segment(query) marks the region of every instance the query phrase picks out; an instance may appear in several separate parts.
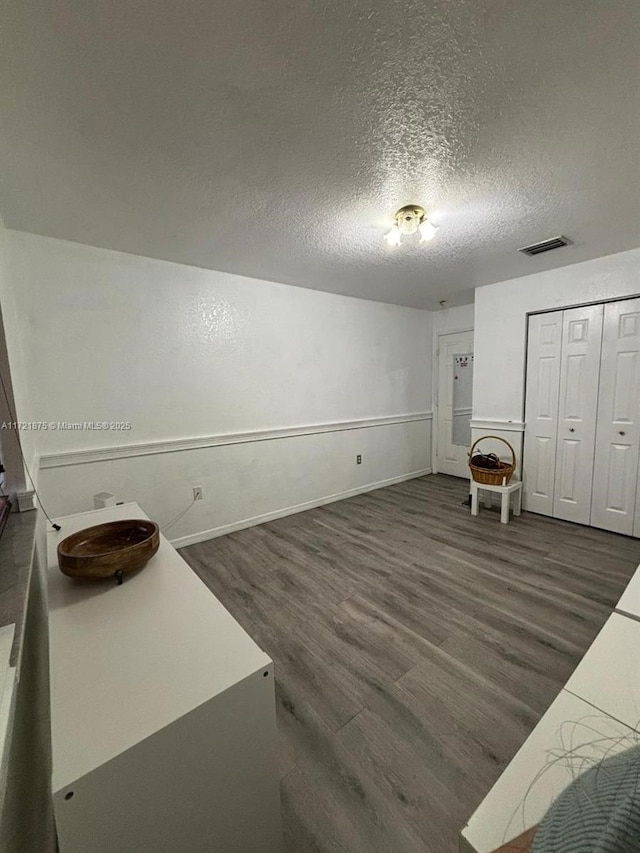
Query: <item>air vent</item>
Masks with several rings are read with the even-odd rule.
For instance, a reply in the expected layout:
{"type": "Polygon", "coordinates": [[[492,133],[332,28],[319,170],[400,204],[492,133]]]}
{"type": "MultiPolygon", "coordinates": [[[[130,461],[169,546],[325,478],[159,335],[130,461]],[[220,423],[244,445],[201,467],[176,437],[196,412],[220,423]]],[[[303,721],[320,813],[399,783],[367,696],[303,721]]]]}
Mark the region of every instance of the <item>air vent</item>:
{"type": "Polygon", "coordinates": [[[557,249],[571,244],[573,242],[566,237],[561,235],[520,249],[518,251],[531,257],[536,255],[542,253],[557,249]]]}

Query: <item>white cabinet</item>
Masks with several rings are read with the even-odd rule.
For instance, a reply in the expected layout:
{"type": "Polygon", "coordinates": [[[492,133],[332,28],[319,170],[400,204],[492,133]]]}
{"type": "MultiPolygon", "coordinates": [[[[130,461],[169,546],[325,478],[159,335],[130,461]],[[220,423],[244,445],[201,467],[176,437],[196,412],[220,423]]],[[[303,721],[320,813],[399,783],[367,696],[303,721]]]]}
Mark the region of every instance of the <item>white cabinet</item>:
{"type": "Polygon", "coordinates": [[[147,517],[135,503],[57,519],[63,529],[48,532],[52,756],[52,791],[60,853],[282,853],[278,781],[275,763],[276,733],[273,664],[206,587],[163,536],[156,555],[142,571],[128,576],[120,587],[110,582],[75,582],[59,573],[55,551],[59,541],[77,530],[116,519],[147,517]]]}
{"type": "Polygon", "coordinates": [[[16,666],[9,663],[14,640],[15,624],[0,627],[0,804],[3,800],[6,788],[6,774],[8,762],[8,749],[10,742],[9,732],[11,725],[13,704],[15,700],[15,688],[16,666]]]}
{"type": "Polygon", "coordinates": [[[529,319],[523,477],[525,508],[535,512],[640,537],[640,499],[638,495],[640,428],[640,298],[534,315],[529,319]]]}

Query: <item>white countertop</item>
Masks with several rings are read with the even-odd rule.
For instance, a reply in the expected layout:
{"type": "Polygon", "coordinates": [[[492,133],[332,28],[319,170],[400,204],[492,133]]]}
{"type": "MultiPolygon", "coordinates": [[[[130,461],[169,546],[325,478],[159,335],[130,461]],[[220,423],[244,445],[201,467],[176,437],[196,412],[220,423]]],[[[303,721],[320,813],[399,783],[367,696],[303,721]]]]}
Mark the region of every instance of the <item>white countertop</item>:
{"type": "Polygon", "coordinates": [[[633,730],[604,714],[566,690],[562,690],[558,696],[472,817],[462,833],[463,839],[472,845],[467,849],[485,853],[490,853],[541,821],[549,807],[557,797],[576,777],[601,760],[631,747],[638,741],[633,730]]]}
{"type": "Polygon", "coordinates": [[[614,613],[607,621],[589,649],[565,685],[565,689],[622,723],[634,729],[640,729],[640,622],[622,615],[614,613]]]}
{"type": "Polygon", "coordinates": [[[69,534],[93,525],[114,520],[148,518],[136,503],[58,518],[62,530],[47,532],[48,543],[53,767],[53,792],[57,791],[262,668],[271,667],[271,661],[214,596],[162,535],[159,550],[143,570],[127,577],[120,587],[113,581],[77,582],[59,573],[56,546],[69,534]]]}
{"type": "Polygon", "coordinates": [[[461,836],[470,846],[460,848],[490,853],[541,821],[550,805],[575,778],[602,759],[637,744],[640,727],[640,683],[638,662],[640,658],[640,621],[615,613],[607,621],[565,686],[469,821],[461,836]]]}
{"type": "Polygon", "coordinates": [[[640,566],[639,566],[616,606],[616,610],[633,618],[640,619],[640,566]]]}

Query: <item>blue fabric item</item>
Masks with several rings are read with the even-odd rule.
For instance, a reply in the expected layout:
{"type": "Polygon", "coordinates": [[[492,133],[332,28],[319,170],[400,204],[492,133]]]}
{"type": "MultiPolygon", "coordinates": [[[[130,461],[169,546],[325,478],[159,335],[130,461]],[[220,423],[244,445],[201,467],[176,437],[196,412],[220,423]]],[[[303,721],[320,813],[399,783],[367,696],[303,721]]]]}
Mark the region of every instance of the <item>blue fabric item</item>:
{"type": "Polygon", "coordinates": [[[531,853],[640,853],[640,745],[602,761],[577,778],[558,798],[547,812],[536,833],[531,853]]]}

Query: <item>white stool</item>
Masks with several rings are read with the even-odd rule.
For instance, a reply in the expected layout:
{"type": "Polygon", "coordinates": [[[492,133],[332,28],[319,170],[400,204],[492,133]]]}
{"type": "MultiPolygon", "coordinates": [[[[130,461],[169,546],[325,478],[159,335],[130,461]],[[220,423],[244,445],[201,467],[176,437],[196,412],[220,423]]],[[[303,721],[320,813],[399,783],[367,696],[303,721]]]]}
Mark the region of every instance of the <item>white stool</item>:
{"type": "Polygon", "coordinates": [[[471,514],[476,517],[479,513],[479,492],[484,491],[484,500],[485,508],[491,508],[491,493],[494,492],[501,494],[501,523],[507,524],[509,520],[509,507],[511,494],[515,494],[513,510],[514,517],[521,515],[522,497],[522,481],[512,481],[507,485],[491,485],[481,484],[472,479],[470,482],[471,490],[471,514]]]}

